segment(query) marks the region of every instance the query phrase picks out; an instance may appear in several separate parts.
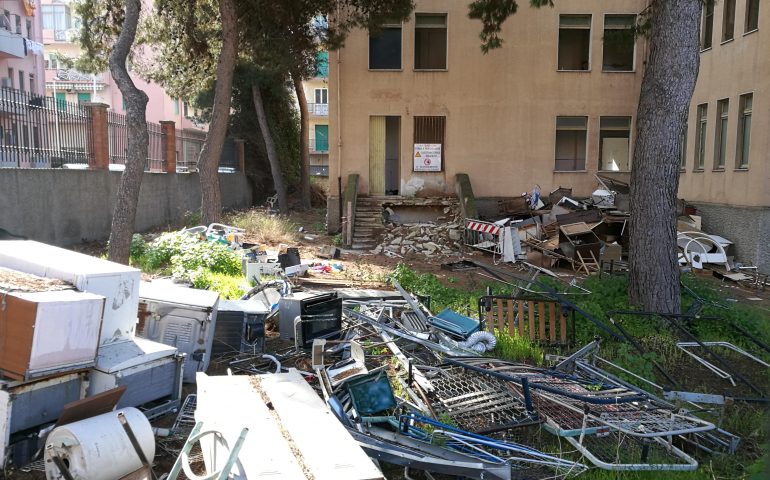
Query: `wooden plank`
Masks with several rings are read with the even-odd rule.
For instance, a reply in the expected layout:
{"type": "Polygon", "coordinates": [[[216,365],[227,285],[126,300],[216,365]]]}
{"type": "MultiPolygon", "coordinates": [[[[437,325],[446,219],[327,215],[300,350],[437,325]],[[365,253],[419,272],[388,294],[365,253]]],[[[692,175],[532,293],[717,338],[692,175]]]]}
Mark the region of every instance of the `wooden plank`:
{"type": "Polygon", "coordinates": [[[487,309],[486,315],[486,319],[487,327],[488,331],[493,333],[494,331],[494,316],[492,307],[491,305],[488,311],[487,309]]]}
{"type": "Polygon", "coordinates": [[[541,342],[547,340],[546,333],[545,325],[546,317],[546,308],[545,304],[542,300],[539,304],[539,317],[538,321],[539,325],[539,339],[541,342]]]}
{"type": "Polygon", "coordinates": [[[567,344],[567,332],[566,317],[563,311],[559,306],[560,329],[560,337],[563,344],[567,344]]]}
{"type": "Polygon", "coordinates": [[[528,301],[528,308],[529,330],[530,340],[534,342],[536,338],[535,335],[536,331],[535,324],[535,301],[528,301]]]}
{"type": "Polygon", "coordinates": [[[524,300],[517,300],[518,312],[518,322],[519,336],[524,339],[524,326],[525,322],[524,307],[524,300]]]}
{"type": "Polygon", "coordinates": [[[504,322],[503,303],[502,299],[498,299],[496,300],[497,306],[497,327],[500,332],[504,331],[504,322]]]}
{"type": "Polygon", "coordinates": [[[90,397],[65,404],[57,422],[56,426],[64,425],[75,422],[112,411],[115,407],[126,390],[128,386],[122,385],[122,386],[109,390],[100,393],[90,397]]]}
{"type": "Polygon", "coordinates": [[[515,319],[515,311],[513,302],[512,298],[507,301],[507,307],[508,329],[509,334],[512,338],[515,334],[515,325],[514,327],[515,319]]]}
{"type": "Polygon", "coordinates": [[[556,343],[556,303],[552,302],[548,302],[548,326],[550,330],[550,335],[551,343],[556,343]]]}

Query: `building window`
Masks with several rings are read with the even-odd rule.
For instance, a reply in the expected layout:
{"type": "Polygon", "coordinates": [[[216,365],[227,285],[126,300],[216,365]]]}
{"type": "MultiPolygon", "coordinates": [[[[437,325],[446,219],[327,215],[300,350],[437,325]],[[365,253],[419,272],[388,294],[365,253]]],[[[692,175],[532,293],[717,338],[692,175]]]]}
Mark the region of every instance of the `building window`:
{"type": "Polygon", "coordinates": [[[32,38],[33,35],[32,34],[33,24],[31,20],[29,19],[27,19],[25,23],[26,24],[26,28],[27,38],[32,38]]]}
{"type": "Polygon", "coordinates": [[[58,69],[59,65],[59,59],[58,54],[54,53],[48,55],[48,57],[45,62],[45,68],[48,69],[52,69],[54,70],[58,69]]]}
{"type": "Polygon", "coordinates": [[[321,51],[316,54],[316,76],[323,78],[328,78],[328,51],[321,51]]]}
{"type": "Polygon", "coordinates": [[[369,40],[369,69],[374,70],[401,70],[402,28],[400,25],[388,25],[380,28],[375,34],[370,33],[369,40]]]}
{"type": "Polygon", "coordinates": [[[35,75],[33,74],[29,74],[29,89],[30,93],[35,94],[37,93],[37,91],[35,79],[35,75]]]}
{"type": "Polygon", "coordinates": [[[555,157],[555,171],[580,171],[585,170],[586,151],[587,141],[587,117],[556,117],[556,124],[555,157]]]}
{"type": "Polygon", "coordinates": [[[686,121],[683,126],[682,132],[680,135],[680,150],[679,154],[680,160],[680,169],[683,170],[686,168],[687,143],[688,125],[686,121]]]}
{"type": "Polygon", "coordinates": [[[636,15],[605,15],[604,24],[603,51],[603,71],[634,71],[635,35],[633,27],[635,26],[636,19],[636,15]]]}
{"type": "Polygon", "coordinates": [[[417,70],[445,70],[447,67],[447,18],[446,14],[415,14],[415,60],[414,68],[417,70]]]}
{"type": "Polygon", "coordinates": [[[189,107],[187,102],[183,102],[183,115],[185,118],[189,118],[189,107]]]}
{"type": "Polygon", "coordinates": [[[694,170],[703,170],[704,166],[705,157],[706,137],[708,106],[707,104],[702,104],[697,106],[697,116],[696,139],[695,161],[694,170]]]}
{"type": "Polygon", "coordinates": [[[605,171],[630,171],[630,143],[631,117],[600,117],[599,153],[600,159],[600,170],[605,171]]]}
{"type": "Polygon", "coordinates": [[[753,94],[740,95],[739,108],[739,122],[738,127],[736,164],[738,168],[748,168],[750,151],[751,129],[753,94]]]}
{"type": "Polygon", "coordinates": [[[43,29],[50,30],[57,30],[61,31],[70,29],[72,24],[71,19],[70,8],[66,5],[41,5],[43,20],[43,29]]]}
{"type": "Polygon", "coordinates": [[[326,88],[316,88],[314,93],[315,99],[315,103],[318,104],[328,104],[328,89],[326,88]]]}
{"type": "Polygon", "coordinates": [[[714,169],[724,169],[725,165],[726,151],[726,147],[728,132],[728,121],[729,99],[722,99],[717,102],[717,122],[715,134],[715,148],[714,153],[715,157],[714,164],[714,169]]]}
{"type": "Polygon", "coordinates": [[[174,99],[173,101],[174,109],[174,115],[179,115],[179,110],[180,112],[179,105],[179,101],[178,99],[174,99]]]}
{"type": "Polygon", "coordinates": [[[714,2],[705,2],[703,9],[703,15],[701,32],[702,36],[701,41],[701,48],[705,50],[712,47],[713,28],[714,8],[714,2]]]}
{"type": "Polygon", "coordinates": [[[13,68],[8,68],[8,88],[13,88],[14,80],[14,73],[15,73],[13,68]]]}
{"type": "Polygon", "coordinates": [[[11,30],[10,18],[11,13],[7,10],[3,10],[3,15],[0,19],[0,28],[1,28],[10,32],[11,30]]]}
{"type": "Polygon", "coordinates": [[[441,145],[441,170],[445,170],[445,135],[446,117],[442,116],[415,116],[414,121],[413,144],[437,144],[441,145]]]}
{"type": "Polygon", "coordinates": [[[66,110],[66,93],[62,92],[56,92],[55,94],[56,104],[57,110],[62,111],[66,110]]]}
{"type": "Polygon", "coordinates": [[[89,92],[78,92],[77,94],[77,98],[78,104],[81,104],[91,102],[91,93],[89,92]]]}
{"type": "Polygon", "coordinates": [[[15,33],[21,35],[22,33],[22,27],[21,16],[19,15],[14,15],[15,25],[15,33]]]}
{"type": "Polygon", "coordinates": [[[25,90],[25,75],[24,71],[19,70],[18,73],[18,87],[20,91],[24,92],[25,90]]]}
{"type": "Polygon", "coordinates": [[[735,6],[736,0],[724,0],[723,13],[722,37],[722,42],[728,41],[734,38],[735,10],[735,6]]]}
{"type": "Polygon", "coordinates": [[[747,0],[746,9],[746,14],[745,27],[744,32],[747,33],[758,29],[759,4],[759,0],[747,0]]]}
{"type": "Polygon", "coordinates": [[[575,71],[587,71],[590,67],[590,45],[591,15],[560,15],[559,20],[558,70],[575,71]]]}
{"type": "Polygon", "coordinates": [[[328,152],[329,147],[328,138],[328,125],[315,124],[315,140],[311,146],[311,150],[324,153],[328,152]]]}

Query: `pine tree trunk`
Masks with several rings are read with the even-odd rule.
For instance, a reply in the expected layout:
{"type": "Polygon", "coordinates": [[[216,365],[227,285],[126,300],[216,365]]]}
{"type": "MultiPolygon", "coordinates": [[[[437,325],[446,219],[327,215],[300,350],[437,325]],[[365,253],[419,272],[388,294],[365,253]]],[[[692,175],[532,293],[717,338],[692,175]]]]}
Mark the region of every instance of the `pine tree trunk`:
{"type": "Polygon", "coordinates": [[[110,72],[126,102],[127,142],[127,152],[124,172],[122,173],[114,209],[109,240],[109,260],[127,265],[129,261],[131,238],[133,234],[138,201],[143,174],[147,157],[149,139],[146,118],[147,95],[135,86],[127,70],[127,58],[135,39],[141,7],[141,0],[125,0],[125,19],[120,33],[109,58],[110,72]]]}
{"type": "Polygon", "coordinates": [[[288,214],[288,200],[280,163],[265,112],[264,105],[260,90],[257,85],[252,85],[252,95],[259,125],[264,141],[272,175],[274,186],[278,198],[279,209],[281,214],[288,214]]]}
{"type": "Polygon", "coordinates": [[[293,72],[292,75],[293,84],[300,108],[300,150],[301,154],[300,165],[300,181],[301,203],[301,208],[308,211],[311,207],[311,198],[309,172],[309,166],[310,162],[309,155],[309,112],[307,100],[303,88],[301,77],[293,72]]]}
{"type": "Polygon", "coordinates": [[[222,29],[222,45],[216,71],[216,78],[214,99],[211,120],[205,142],[201,152],[198,166],[202,197],[201,214],[203,224],[206,225],[221,221],[222,205],[218,173],[220,161],[229,123],[232,91],[232,83],[237,53],[237,20],[234,0],[219,0],[219,6],[222,29]]]}
{"type": "Polygon", "coordinates": [[[631,180],[630,259],[630,302],[647,311],[680,313],[680,291],[676,239],[676,208],[680,166],[679,159],[680,137],[694,89],[699,67],[699,31],[701,0],[688,0],[672,1],[658,0],[653,3],[648,60],[642,83],[637,118],[637,138],[634,151],[631,180]]]}

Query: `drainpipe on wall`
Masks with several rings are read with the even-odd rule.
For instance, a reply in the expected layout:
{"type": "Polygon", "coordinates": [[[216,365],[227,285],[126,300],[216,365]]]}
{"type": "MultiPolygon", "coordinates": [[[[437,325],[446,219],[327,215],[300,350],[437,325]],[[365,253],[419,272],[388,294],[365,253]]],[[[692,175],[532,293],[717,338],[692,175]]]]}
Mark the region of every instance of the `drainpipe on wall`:
{"type": "MultiPolygon", "coordinates": [[[[338,150],[337,173],[338,182],[341,184],[341,152],[342,148],[341,127],[341,92],[340,88],[341,66],[341,47],[336,50],[337,62],[336,68],[337,74],[336,79],[337,95],[336,102],[337,106],[336,110],[337,120],[337,134],[338,138],[337,145],[338,150]]],[[[341,189],[340,187],[338,190],[339,200],[339,207],[338,218],[342,219],[343,213],[343,197],[341,189]]],[[[337,7],[337,18],[340,18],[339,5],[337,7]]]]}

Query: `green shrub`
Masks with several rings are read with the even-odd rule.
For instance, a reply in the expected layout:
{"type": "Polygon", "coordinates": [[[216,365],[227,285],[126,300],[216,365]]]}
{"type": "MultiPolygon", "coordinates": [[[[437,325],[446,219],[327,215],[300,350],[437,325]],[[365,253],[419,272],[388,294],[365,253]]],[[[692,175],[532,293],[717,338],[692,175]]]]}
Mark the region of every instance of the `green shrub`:
{"type": "Polygon", "coordinates": [[[136,233],[132,237],[130,245],[130,258],[138,262],[145,255],[147,248],[147,244],[141,234],[136,233]]]}
{"type": "MultiPolygon", "coordinates": [[[[154,271],[169,269],[175,278],[190,280],[192,274],[200,269],[206,269],[213,273],[220,273],[239,277],[241,273],[241,258],[240,254],[231,250],[228,246],[216,242],[202,241],[198,235],[185,232],[170,232],[162,235],[149,244],[145,244],[141,255],[136,258],[136,262],[146,271],[154,271]]],[[[137,241],[137,253],[142,245],[137,241]]]]}
{"type": "Polygon", "coordinates": [[[241,276],[234,276],[221,273],[214,273],[203,268],[200,268],[190,273],[190,279],[194,288],[210,290],[218,292],[222,299],[234,300],[238,299],[245,294],[248,287],[247,281],[241,276]]]}
{"type": "Polygon", "coordinates": [[[169,232],[162,235],[150,243],[147,247],[144,259],[143,266],[150,270],[156,270],[167,267],[171,264],[172,257],[192,248],[197,244],[201,243],[197,235],[185,232],[169,232]]]}
{"type": "Polygon", "coordinates": [[[198,241],[188,245],[180,252],[171,256],[172,275],[176,278],[189,279],[192,272],[202,268],[215,273],[220,273],[233,276],[241,274],[242,269],[241,256],[226,246],[216,242],[198,241]]]}

